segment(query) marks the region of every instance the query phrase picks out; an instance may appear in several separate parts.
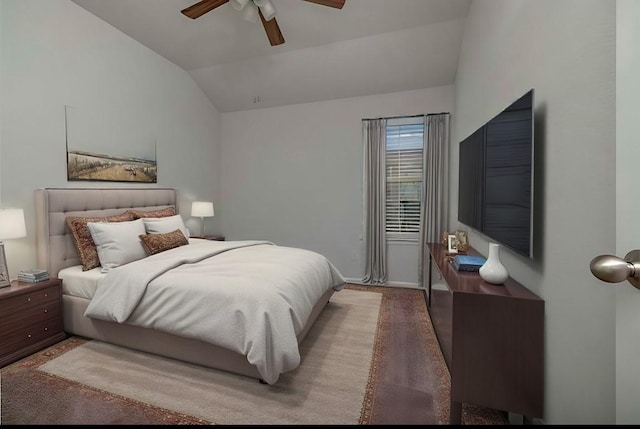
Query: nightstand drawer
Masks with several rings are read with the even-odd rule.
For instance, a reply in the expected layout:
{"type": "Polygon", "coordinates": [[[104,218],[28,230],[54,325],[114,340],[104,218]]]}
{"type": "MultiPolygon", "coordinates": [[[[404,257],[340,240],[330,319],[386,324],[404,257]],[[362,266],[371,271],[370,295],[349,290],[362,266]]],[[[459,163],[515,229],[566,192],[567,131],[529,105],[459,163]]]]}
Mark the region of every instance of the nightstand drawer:
{"type": "Polygon", "coordinates": [[[66,338],[63,328],[62,312],[61,279],[52,278],[42,282],[32,283],[13,281],[9,287],[0,288],[0,367],[7,365],[66,338]]]}
{"type": "Polygon", "coordinates": [[[7,336],[3,338],[0,344],[0,356],[4,355],[31,345],[62,332],[63,330],[62,317],[56,317],[23,327],[20,329],[11,333],[7,336]]]}
{"type": "Polygon", "coordinates": [[[28,309],[40,306],[44,304],[59,302],[59,286],[52,286],[7,298],[0,301],[0,318],[19,312],[21,313],[27,311],[28,309]]]}
{"type": "Polygon", "coordinates": [[[61,311],[60,304],[56,299],[36,307],[29,307],[6,318],[3,314],[0,314],[0,338],[4,338],[14,332],[23,329],[27,325],[31,325],[48,319],[61,317],[61,311]]]}

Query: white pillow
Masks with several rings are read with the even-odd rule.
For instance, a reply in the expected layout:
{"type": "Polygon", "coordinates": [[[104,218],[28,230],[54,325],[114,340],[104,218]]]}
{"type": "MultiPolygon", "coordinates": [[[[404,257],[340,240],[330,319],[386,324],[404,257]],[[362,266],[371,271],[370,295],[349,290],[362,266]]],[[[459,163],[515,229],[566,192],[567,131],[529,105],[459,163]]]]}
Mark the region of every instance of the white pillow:
{"type": "Polygon", "coordinates": [[[88,222],[87,225],[95,243],[99,259],[102,267],[101,271],[105,273],[114,268],[146,257],[147,255],[141,242],[139,235],[145,234],[145,227],[141,218],[133,221],[117,222],[88,222]]]}
{"type": "Polygon", "coordinates": [[[189,230],[187,229],[180,214],[174,216],[155,218],[142,218],[146,232],[149,234],[162,234],[172,232],[179,228],[183,234],[187,239],[190,237],[189,230]]]}

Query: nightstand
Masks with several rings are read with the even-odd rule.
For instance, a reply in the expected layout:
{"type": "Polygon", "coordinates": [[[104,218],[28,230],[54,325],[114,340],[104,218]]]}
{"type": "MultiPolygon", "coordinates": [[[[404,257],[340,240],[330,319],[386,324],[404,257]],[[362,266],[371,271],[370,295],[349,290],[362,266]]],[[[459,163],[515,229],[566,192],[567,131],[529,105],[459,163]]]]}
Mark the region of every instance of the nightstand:
{"type": "Polygon", "coordinates": [[[62,311],[62,280],[53,278],[44,281],[35,283],[12,281],[10,286],[0,289],[0,367],[4,366],[43,349],[66,338],[63,328],[62,311]]]}
{"type": "Polygon", "coordinates": [[[209,240],[218,241],[225,241],[225,237],[220,235],[212,235],[210,236],[193,236],[190,238],[196,238],[209,240]]]}

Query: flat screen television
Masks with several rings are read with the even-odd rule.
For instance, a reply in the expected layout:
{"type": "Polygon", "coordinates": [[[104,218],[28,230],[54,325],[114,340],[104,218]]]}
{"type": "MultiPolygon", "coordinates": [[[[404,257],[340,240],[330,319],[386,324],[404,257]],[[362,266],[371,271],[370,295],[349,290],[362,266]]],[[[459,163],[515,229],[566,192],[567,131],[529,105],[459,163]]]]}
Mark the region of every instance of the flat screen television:
{"type": "Polygon", "coordinates": [[[533,229],[534,117],[534,89],[531,89],[480,128],[460,142],[459,165],[458,221],[481,233],[490,240],[499,243],[528,258],[533,260],[533,229]]]}

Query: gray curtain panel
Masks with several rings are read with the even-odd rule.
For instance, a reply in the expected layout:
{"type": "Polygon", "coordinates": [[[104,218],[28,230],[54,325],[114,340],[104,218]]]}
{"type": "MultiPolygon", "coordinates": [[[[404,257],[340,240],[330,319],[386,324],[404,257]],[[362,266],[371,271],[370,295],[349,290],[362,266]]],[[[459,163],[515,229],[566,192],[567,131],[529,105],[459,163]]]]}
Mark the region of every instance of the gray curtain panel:
{"type": "Polygon", "coordinates": [[[449,138],[449,113],[433,115],[426,115],[424,121],[424,149],[423,153],[424,163],[423,196],[422,200],[420,230],[420,257],[418,279],[419,285],[423,287],[425,258],[428,253],[426,249],[427,243],[434,242],[439,242],[441,233],[447,230],[448,214],[448,160],[449,138]]]}
{"type": "Polygon", "coordinates": [[[366,262],[365,275],[362,283],[369,284],[386,284],[387,276],[386,243],[385,227],[386,221],[385,209],[386,203],[386,172],[385,165],[386,143],[386,119],[363,120],[364,162],[364,211],[366,262]]]}

